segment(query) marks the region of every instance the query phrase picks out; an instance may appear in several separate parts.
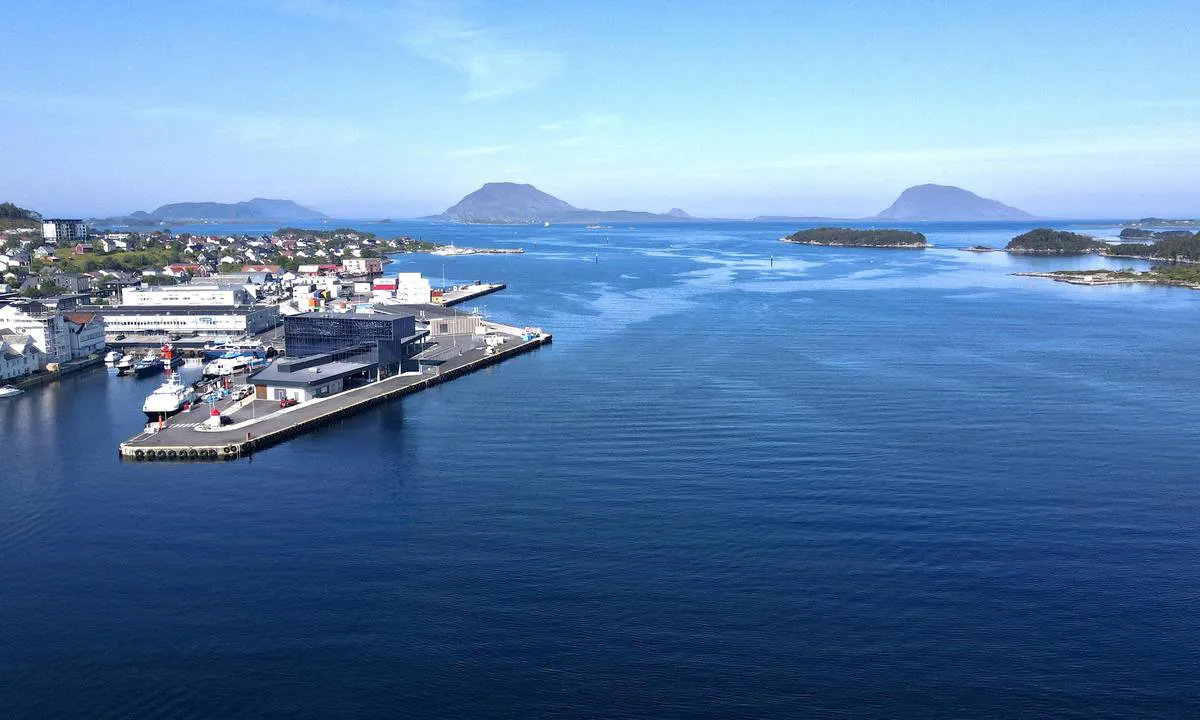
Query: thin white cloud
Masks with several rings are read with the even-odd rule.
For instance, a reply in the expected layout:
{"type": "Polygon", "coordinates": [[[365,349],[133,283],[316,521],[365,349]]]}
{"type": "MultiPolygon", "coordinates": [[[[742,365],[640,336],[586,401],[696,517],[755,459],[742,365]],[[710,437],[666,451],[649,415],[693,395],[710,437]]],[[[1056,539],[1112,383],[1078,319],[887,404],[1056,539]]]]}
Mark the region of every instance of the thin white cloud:
{"type": "Polygon", "coordinates": [[[455,2],[436,2],[432,0],[397,0],[385,9],[372,8],[357,2],[334,2],[330,0],[278,0],[277,5],[283,11],[358,25],[364,32],[381,33],[409,49],[414,55],[451,69],[464,77],[467,85],[464,97],[473,100],[503,97],[527,91],[541,86],[560,72],[562,61],[560,54],[538,46],[515,29],[484,25],[467,17],[461,6],[455,2]]]}
{"type": "Polygon", "coordinates": [[[180,106],[131,109],[132,114],[148,117],[169,117],[194,123],[218,136],[264,148],[286,148],[342,146],[352,144],[360,140],[363,135],[361,128],[352,124],[322,118],[290,115],[284,116],[258,115],[224,112],[200,107],[180,106]]]}
{"type": "Polygon", "coordinates": [[[561,59],[557,54],[531,45],[528,40],[510,36],[501,29],[480,26],[464,17],[450,5],[419,0],[403,2],[400,10],[404,41],[413,52],[424,58],[447,66],[465,75],[468,86],[466,97],[470,99],[496,98],[526,91],[542,85],[560,71],[561,59]]]}
{"type": "Polygon", "coordinates": [[[514,148],[512,145],[494,145],[490,146],[486,146],[456,150],[449,153],[453,157],[473,157],[491,155],[508,151],[514,148]]]}

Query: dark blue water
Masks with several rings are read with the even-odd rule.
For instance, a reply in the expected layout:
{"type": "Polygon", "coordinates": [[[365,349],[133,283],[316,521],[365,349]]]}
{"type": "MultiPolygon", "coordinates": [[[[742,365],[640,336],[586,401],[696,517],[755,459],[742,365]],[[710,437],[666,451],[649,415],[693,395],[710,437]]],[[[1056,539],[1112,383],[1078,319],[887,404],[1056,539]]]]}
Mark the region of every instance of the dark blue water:
{"type": "Polygon", "coordinates": [[[1082,288],[1008,275],[1015,271],[1118,263],[970,254],[954,247],[1003,243],[1027,225],[925,226],[937,249],[918,252],[782,246],[783,225],[699,224],[645,228],[491,228],[397,224],[388,228],[466,245],[524,246],[525,256],[401,257],[397,266],[456,281],[503,280],[510,290],[479,300],[496,319],[553,330],[554,345],[227,465],[120,465],[115,446],[141,424],[140,402],[155,383],[91,373],[0,403],[0,718],[454,717],[657,718],[710,717],[1195,717],[1200,715],[1200,568],[1200,496],[1196,458],[1200,410],[1200,294],[1173,288],[1082,288]]]}

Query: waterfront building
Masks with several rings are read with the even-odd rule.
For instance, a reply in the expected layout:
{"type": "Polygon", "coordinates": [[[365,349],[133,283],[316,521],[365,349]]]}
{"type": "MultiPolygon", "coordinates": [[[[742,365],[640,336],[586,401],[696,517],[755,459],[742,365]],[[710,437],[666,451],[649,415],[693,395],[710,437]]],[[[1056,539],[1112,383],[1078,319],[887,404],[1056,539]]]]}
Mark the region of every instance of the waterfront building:
{"type": "Polygon", "coordinates": [[[234,285],[221,285],[206,282],[205,284],[188,284],[169,286],[126,287],[121,290],[122,307],[173,306],[215,306],[234,307],[253,303],[254,299],[244,288],[234,285]]]}
{"type": "Polygon", "coordinates": [[[87,238],[87,230],[86,225],[82,219],[47,218],[42,221],[42,235],[45,240],[54,244],[69,245],[74,245],[81,242],[87,238]]]}
{"type": "Polygon", "coordinates": [[[30,300],[14,302],[0,308],[0,335],[28,335],[44,363],[59,363],[82,358],[103,349],[105,326],[103,318],[92,316],[87,313],[66,312],[75,308],[75,298],[68,298],[62,307],[55,307],[43,301],[30,300]]]}
{"type": "Polygon", "coordinates": [[[355,276],[372,275],[382,274],[383,268],[383,258],[344,258],[342,261],[342,272],[347,275],[355,276]]]}
{"type": "Polygon", "coordinates": [[[0,382],[2,382],[29,375],[39,370],[44,364],[43,356],[36,347],[31,336],[25,335],[4,333],[0,330],[0,382]]]}
{"type": "Polygon", "coordinates": [[[454,335],[465,336],[481,334],[485,332],[481,316],[477,313],[459,311],[452,307],[427,304],[382,303],[375,305],[379,311],[394,314],[410,314],[415,317],[418,329],[427,329],[429,340],[435,340],[441,337],[454,335]]]}
{"type": "Polygon", "coordinates": [[[400,303],[414,304],[429,303],[431,299],[431,286],[429,280],[418,273],[405,273],[375,279],[372,284],[372,295],[378,298],[391,298],[400,303]]]}
{"type": "Polygon", "coordinates": [[[290,358],[341,352],[348,348],[369,344],[376,348],[380,373],[385,375],[416,370],[416,364],[410,360],[420,349],[419,344],[428,333],[424,330],[417,330],[414,316],[385,313],[358,314],[354,313],[309,313],[287,316],[284,321],[285,352],[290,358]]]}
{"type": "Polygon", "coordinates": [[[380,375],[378,348],[370,342],[336,352],[297,357],[285,357],[249,376],[247,382],[254,386],[256,398],[263,399],[281,400],[286,399],[305,402],[339,393],[375,381],[380,375]]]}
{"type": "Polygon", "coordinates": [[[97,306],[88,309],[103,314],[109,333],[149,333],[153,334],[172,333],[184,334],[193,333],[204,336],[217,336],[250,334],[263,332],[279,325],[279,307],[273,304],[211,305],[124,305],[112,307],[97,306]]]}
{"type": "Polygon", "coordinates": [[[88,312],[69,312],[62,315],[67,331],[68,346],[72,359],[80,359],[102,352],[106,344],[105,334],[106,326],[103,317],[96,313],[88,312]]]}

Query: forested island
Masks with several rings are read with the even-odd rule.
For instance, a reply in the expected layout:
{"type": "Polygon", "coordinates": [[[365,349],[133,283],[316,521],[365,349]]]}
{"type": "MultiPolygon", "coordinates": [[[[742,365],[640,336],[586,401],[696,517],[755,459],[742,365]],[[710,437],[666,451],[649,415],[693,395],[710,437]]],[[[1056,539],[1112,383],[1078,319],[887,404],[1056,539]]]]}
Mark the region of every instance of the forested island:
{"type": "Polygon", "coordinates": [[[784,242],[800,244],[847,247],[896,248],[908,248],[917,249],[930,247],[923,233],[890,229],[878,230],[874,229],[866,230],[832,227],[824,227],[799,231],[780,240],[784,242]]]}
{"type": "Polygon", "coordinates": [[[1061,231],[1044,228],[1038,228],[1014,237],[1004,249],[1010,253],[1027,254],[1080,254],[1096,252],[1107,244],[1090,236],[1066,231],[1061,231]]]}
{"type": "Polygon", "coordinates": [[[1153,239],[1152,243],[1134,242],[1111,244],[1086,235],[1069,232],[1039,228],[1013,238],[1005,248],[1006,252],[1021,254],[1085,254],[1094,253],[1109,257],[1191,263],[1200,262],[1200,234],[1187,231],[1169,231],[1155,232],[1135,230],[1132,234],[1128,230],[1121,232],[1124,239],[1153,239]]]}

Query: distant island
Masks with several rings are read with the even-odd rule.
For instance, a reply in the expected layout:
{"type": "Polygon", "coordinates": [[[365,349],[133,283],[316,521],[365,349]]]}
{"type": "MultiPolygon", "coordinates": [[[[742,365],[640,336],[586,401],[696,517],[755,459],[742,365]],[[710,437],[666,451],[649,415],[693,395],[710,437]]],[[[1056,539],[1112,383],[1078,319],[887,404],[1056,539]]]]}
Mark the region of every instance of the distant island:
{"type": "Polygon", "coordinates": [[[1155,217],[1148,217],[1124,224],[1127,227],[1139,227],[1143,226],[1158,227],[1189,227],[1200,226],[1200,220],[1196,219],[1167,219],[1155,217]]]}
{"type": "Polygon", "coordinates": [[[1025,220],[1034,217],[1024,211],[990,199],[983,198],[969,191],[957,187],[931,184],[923,184],[905,189],[890,207],[876,215],[874,219],[913,221],[948,221],[1025,220]]]}
{"type": "Polygon", "coordinates": [[[893,229],[867,230],[833,227],[802,230],[780,239],[784,242],[800,244],[847,247],[896,248],[918,249],[930,247],[923,233],[893,229]]]}
{"type": "Polygon", "coordinates": [[[255,198],[251,200],[233,203],[207,202],[182,202],[163,205],[151,212],[137,211],[125,216],[97,219],[96,224],[143,226],[163,225],[168,223],[205,222],[257,222],[311,220],[328,219],[324,213],[299,205],[290,200],[255,198]]]}
{"type": "Polygon", "coordinates": [[[589,224],[619,222],[677,222],[691,218],[688,214],[677,208],[666,214],[622,210],[612,211],[600,211],[577,208],[528,184],[505,182],[489,182],[440,214],[423,219],[476,224],[539,224],[544,223],[589,224]]]}
{"type": "Polygon", "coordinates": [[[1200,291],[1200,268],[1181,266],[1164,266],[1154,266],[1150,271],[1139,272],[1132,269],[1114,270],[1105,269],[1083,270],[1064,270],[1049,272],[1025,272],[1013,273],[1018,276],[1046,278],[1065,283],[1077,285],[1098,286],[1128,284],[1146,284],[1185,287],[1200,291]]]}
{"type": "MultiPolygon", "coordinates": [[[[1004,249],[1009,253],[1042,255],[1097,254],[1109,257],[1188,263],[1200,263],[1200,232],[1194,234],[1186,231],[1171,231],[1151,234],[1155,239],[1153,243],[1135,242],[1111,244],[1087,235],[1044,228],[1039,228],[1014,237],[1004,249]]],[[[1146,236],[1134,235],[1139,238],[1146,236]]]]}

